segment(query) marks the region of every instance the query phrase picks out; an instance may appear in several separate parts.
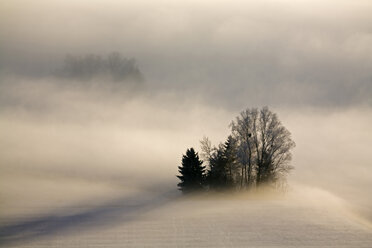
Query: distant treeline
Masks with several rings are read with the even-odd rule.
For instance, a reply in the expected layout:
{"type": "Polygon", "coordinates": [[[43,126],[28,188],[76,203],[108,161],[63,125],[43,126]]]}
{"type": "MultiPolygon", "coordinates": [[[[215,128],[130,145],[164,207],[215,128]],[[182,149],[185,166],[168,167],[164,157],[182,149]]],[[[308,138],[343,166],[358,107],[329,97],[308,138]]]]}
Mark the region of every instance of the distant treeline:
{"type": "Polygon", "coordinates": [[[281,123],[276,114],[270,111],[267,106],[259,110],[256,108],[247,109],[241,113],[231,124],[231,134],[224,143],[220,143],[217,147],[211,145],[210,140],[205,136],[201,142],[202,157],[205,161],[200,160],[198,153],[192,148],[188,149],[182,159],[182,165],[178,167],[180,175],[176,176],[181,180],[178,184],[179,189],[185,193],[193,192],[203,190],[212,190],[216,191],[229,189],[231,190],[248,189],[265,185],[280,187],[285,182],[285,178],[289,171],[294,168],[290,165],[291,157],[291,149],[295,147],[295,143],[292,141],[290,133],[281,123]]]}
{"type": "Polygon", "coordinates": [[[135,59],[131,58],[127,58],[118,53],[119,52],[109,53],[106,57],[102,57],[99,55],[94,54],[90,54],[82,56],[67,55],[61,68],[57,70],[56,75],[60,77],[77,80],[90,80],[94,78],[100,78],[102,77],[114,81],[128,81],[143,82],[143,76],[141,72],[137,66],[135,59]]]}

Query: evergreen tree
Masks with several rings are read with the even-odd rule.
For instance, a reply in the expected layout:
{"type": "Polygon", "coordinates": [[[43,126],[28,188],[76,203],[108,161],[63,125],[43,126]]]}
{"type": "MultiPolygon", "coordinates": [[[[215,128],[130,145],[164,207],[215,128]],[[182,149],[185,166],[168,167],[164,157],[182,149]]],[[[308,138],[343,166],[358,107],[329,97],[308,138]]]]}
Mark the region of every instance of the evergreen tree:
{"type": "Polygon", "coordinates": [[[226,188],[228,183],[228,174],[227,161],[224,153],[224,149],[223,145],[220,145],[212,154],[209,160],[209,167],[210,167],[207,173],[207,180],[206,180],[211,190],[212,189],[217,189],[217,190],[226,188]]]}
{"type": "Polygon", "coordinates": [[[237,181],[238,175],[238,169],[239,165],[237,159],[237,155],[236,142],[233,137],[230,134],[224,144],[224,156],[226,160],[227,172],[228,183],[231,185],[235,185],[237,181]]]}
{"type": "Polygon", "coordinates": [[[182,162],[182,166],[178,166],[180,175],[176,176],[182,181],[178,184],[179,189],[184,193],[188,193],[201,190],[203,189],[204,180],[205,166],[202,166],[203,162],[200,160],[198,155],[192,147],[186,151],[186,155],[183,155],[182,162]]]}
{"type": "Polygon", "coordinates": [[[209,169],[207,173],[207,182],[210,188],[219,190],[233,187],[234,185],[237,169],[237,162],[235,145],[232,136],[229,136],[227,140],[224,144],[220,144],[218,148],[214,148],[212,153],[209,159],[209,169]]]}

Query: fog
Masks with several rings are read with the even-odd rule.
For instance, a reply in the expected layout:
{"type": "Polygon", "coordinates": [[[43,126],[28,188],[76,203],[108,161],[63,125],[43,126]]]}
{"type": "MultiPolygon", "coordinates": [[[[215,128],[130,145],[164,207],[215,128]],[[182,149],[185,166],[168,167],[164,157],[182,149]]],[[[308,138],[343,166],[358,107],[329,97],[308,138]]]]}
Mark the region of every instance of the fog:
{"type": "MultiPolygon", "coordinates": [[[[2,103],[1,112],[1,167],[4,187],[2,187],[5,210],[15,210],[8,207],[24,190],[25,176],[29,176],[36,181],[59,184],[66,180],[88,184],[101,183],[106,187],[119,189],[136,188],[158,188],[165,190],[176,189],[178,167],[186,148],[193,147],[200,151],[199,141],[207,135],[215,145],[224,140],[230,132],[229,123],[240,113],[211,105],[203,99],[191,100],[175,92],[168,91],[155,93],[140,90],[135,92],[124,88],[114,91],[109,87],[110,83],[94,85],[88,88],[84,86],[76,86],[81,82],[61,87],[63,81],[44,80],[20,80],[2,84],[1,97],[7,101],[2,103]],[[14,180],[21,180],[14,187],[14,180]]],[[[290,130],[297,145],[292,163],[296,169],[290,173],[289,184],[292,189],[298,184],[322,188],[344,198],[353,205],[367,212],[372,203],[368,196],[371,185],[371,177],[370,158],[368,153],[371,134],[370,126],[372,115],[369,107],[349,108],[342,110],[319,109],[314,107],[298,108],[272,107],[273,111],[277,112],[284,125],[290,130]]],[[[49,193],[49,188],[35,190],[41,194],[49,193]]],[[[64,185],[58,186],[63,198],[64,185]]],[[[26,204],[36,204],[31,201],[26,204]]]]}
{"type": "MultiPolygon", "coordinates": [[[[372,220],[372,199],[369,192],[372,186],[372,172],[370,151],[372,136],[372,15],[372,3],[368,1],[205,1],[95,1],[72,1],[14,0],[0,2],[0,212],[3,219],[59,213],[70,207],[68,213],[74,212],[72,206],[86,209],[106,203],[119,205],[129,199],[151,205],[157,198],[179,196],[176,177],[182,156],[190,146],[200,151],[200,140],[207,135],[215,146],[230,134],[229,124],[245,108],[267,106],[277,114],[296,142],[292,164],[295,168],[288,177],[287,204],[313,204],[327,203],[330,210],[340,213],[339,207],[366,223],[372,220]],[[90,54],[104,57],[113,52],[118,52],[128,59],[134,58],[142,82],[126,79],[119,82],[95,74],[87,80],[60,76],[57,72],[63,68],[66,56],[83,57],[90,54]]],[[[234,199],[232,205],[225,206],[229,211],[238,199],[234,199]]]]}
{"type": "Polygon", "coordinates": [[[231,106],[238,109],[253,105],[308,105],[342,107],[357,104],[370,104],[371,86],[371,20],[370,11],[372,7],[370,1],[285,1],[189,1],[185,2],[177,1],[123,1],[107,1],[103,4],[99,1],[2,1],[2,24],[1,65],[4,71],[36,75],[42,74],[58,65],[66,54],[81,55],[92,53],[103,55],[117,50],[128,57],[136,58],[145,76],[149,78],[153,89],[174,89],[180,91],[193,91],[197,86],[202,96],[220,107],[231,106]]]}

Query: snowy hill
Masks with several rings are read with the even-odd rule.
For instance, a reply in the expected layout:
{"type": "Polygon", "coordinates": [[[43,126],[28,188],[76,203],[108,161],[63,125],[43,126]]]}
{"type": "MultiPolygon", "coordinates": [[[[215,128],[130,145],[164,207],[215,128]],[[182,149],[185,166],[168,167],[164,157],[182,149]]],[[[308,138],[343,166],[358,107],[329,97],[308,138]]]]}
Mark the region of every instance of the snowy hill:
{"type": "Polygon", "coordinates": [[[174,191],[157,195],[152,192],[146,192],[116,199],[100,205],[63,207],[57,212],[26,218],[3,219],[0,229],[1,243],[6,247],[372,247],[372,230],[366,221],[352,213],[342,201],[326,192],[316,189],[302,188],[301,191],[291,192],[285,196],[263,196],[251,194],[230,196],[226,194],[217,196],[203,195],[195,197],[180,197],[179,193],[174,191]]]}

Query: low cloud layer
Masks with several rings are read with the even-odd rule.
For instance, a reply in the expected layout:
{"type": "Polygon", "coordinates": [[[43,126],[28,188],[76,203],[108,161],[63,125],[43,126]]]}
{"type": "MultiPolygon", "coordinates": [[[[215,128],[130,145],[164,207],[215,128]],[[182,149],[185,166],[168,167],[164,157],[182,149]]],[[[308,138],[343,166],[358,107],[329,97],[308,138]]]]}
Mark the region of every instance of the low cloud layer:
{"type": "MultiPolygon", "coordinates": [[[[24,82],[14,82],[9,86],[2,88],[2,100],[6,95],[15,103],[11,104],[1,104],[0,132],[0,169],[4,175],[18,175],[45,178],[56,180],[63,178],[76,179],[86,182],[99,182],[118,187],[138,187],[162,184],[168,189],[176,189],[177,180],[175,176],[183,154],[189,146],[201,151],[199,142],[206,134],[216,146],[230,134],[229,123],[240,113],[207,105],[202,98],[199,102],[167,92],[154,94],[138,92],[134,95],[132,91],[114,91],[101,85],[94,88],[76,87],[72,85],[61,87],[61,82],[33,82],[29,80],[24,82]]],[[[330,111],[329,109],[305,108],[297,109],[273,106],[272,110],[277,113],[284,126],[292,133],[292,137],[297,145],[293,152],[293,170],[289,178],[290,186],[296,188],[295,183],[319,187],[333,192],[365,210],[372,204],[368,196],[371,185],[371,173],[369,151],[371,136],[370,123],[372,119],[370,107],[330,111]]],[[[3,194],[8,195],[7,189],[10,185],[5,185],[3,194]]]]}
{"type": "Polygon", "coordinates": [[[212,104],[237,109],[251,105],[293,105],[339,107],[359,105],[371,105],[372,83],[371,16],[372,4],[368,1],[252,1],[190,1],[186,2],[170,1],[155,1],[151,2],[133,1],[122,2],[110,1],[101,2],[97,1],[19,1],[4,1],[1,26],[2,38],[0,66],[7,71],[45,70],[62,61],[65,55],[106,54],[112,51],[119,51],[125,56],[136,58],[152,89],[172,89],[176,91],[193,91],[191,95],[203,95],[212,104]]]}

